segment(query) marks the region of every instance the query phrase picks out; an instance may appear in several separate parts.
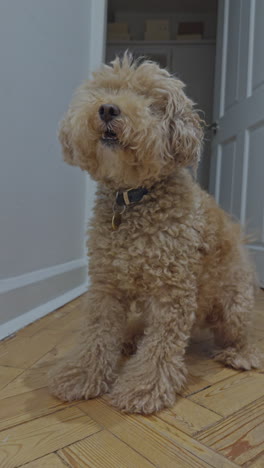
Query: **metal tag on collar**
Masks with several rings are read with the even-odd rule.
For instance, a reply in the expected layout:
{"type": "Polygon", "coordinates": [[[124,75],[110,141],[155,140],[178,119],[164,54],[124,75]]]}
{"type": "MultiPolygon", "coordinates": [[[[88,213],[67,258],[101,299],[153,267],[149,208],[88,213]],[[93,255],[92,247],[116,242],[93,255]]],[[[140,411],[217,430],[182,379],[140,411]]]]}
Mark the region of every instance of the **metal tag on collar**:
{"type": "Polygon", "coordinates": [[[121,207],[119,206],[115,203],[113,207],[112,224],[112,228],[114,231],[118,230],[119,227],[122,222],[122,215],[126,209],[126,206],[121,207]]]}

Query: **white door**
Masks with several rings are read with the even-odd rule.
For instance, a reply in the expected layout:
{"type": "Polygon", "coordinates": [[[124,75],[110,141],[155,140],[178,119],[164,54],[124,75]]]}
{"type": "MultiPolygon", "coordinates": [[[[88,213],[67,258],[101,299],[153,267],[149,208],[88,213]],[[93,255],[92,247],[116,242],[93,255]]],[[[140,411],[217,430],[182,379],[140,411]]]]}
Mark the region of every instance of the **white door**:
{"type": "Polygon", "coordinates": [[[210,180],[210,191],[215,197],[218,203],[244,225],[247,233],[252,235],[255,239],[249,245],[255,260],[261,285],[264,287],[264,47],[264,0],[219,0],[219,6],[214,109],[214,115],[213,119],[218,125],[218,130],[213,138],[210,180]]]}

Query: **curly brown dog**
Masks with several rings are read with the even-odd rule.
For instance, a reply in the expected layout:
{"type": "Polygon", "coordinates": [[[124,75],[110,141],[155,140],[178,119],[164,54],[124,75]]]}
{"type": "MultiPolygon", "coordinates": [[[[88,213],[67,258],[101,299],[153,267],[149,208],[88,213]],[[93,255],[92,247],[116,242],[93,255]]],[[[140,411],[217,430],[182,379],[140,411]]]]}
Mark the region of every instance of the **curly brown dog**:
{"type": "Polygon", "coordinates": [[[239,228],[194,181],[187,167],[198,165],[203,135],[200,118],[183,91],[184,84],[149,60],[138,64],[127,53],[122,59],[118,58],[109,66],[104,66],[79,88],[61,125],[59,136],[66,162],[88,171],[99,184],[94,214],[89,235],[90,273],[91,283],[86,305],[87,313],[86,323],[76,348],[52,370],[50,377],[51,392],[62,400],[87,399],[106,393],[114,406],[128,412],[151,413],[174,404],[176,396],[185,383],[186,375],[184,356],[194,323],[212,328],[218,348],[214,358],[234,368],[249,369],[260,366],[258,351],[247,343],[247,332],[254,301],[254,272],[243,244],[243,236],[239,228]],[[120,359],[123,342],[135,352],[122,364],[120,359]]]}

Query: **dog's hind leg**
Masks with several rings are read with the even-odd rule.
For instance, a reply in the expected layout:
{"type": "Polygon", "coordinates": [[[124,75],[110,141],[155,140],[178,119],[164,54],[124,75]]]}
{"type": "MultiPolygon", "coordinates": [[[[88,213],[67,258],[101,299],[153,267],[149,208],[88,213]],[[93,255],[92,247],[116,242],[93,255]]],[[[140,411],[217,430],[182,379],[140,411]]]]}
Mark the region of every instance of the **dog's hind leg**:
{"type": "Polygon", "coordinates": [[[121,344],[123,339],[125,320],[125,314],[123,306],[115,294],[108,294],[103,290],[93,290],[88,294],[86,323],[80,336],[80,340],[79,344],[66,358],[51,370],[49,377],[51,393],[64,401],[69,401],[83,398],[86,399],[93,398],[108,391],[109,387],[116,378],[116,369],[120,355],[121,344]]]}
{"type": "Polygon", "coordinates": [[[219,318],[213,328],[217,348],[214,354],[214,359],[236,369],[241,369],[248,370],[253,368],[257,368],[261,366],[261,355],[256,348],[248,343],[248,337],[249,329],[254,302],[254,287],[247,282],[239,281],[235,284],[229,283],[222,291],[220,302],[220,309],[219,318]]]}
{"type": "Polygon", "coordinates": [[[187,285],[186,291],[179,291],[180,297],[174,296],[168,292],[164,298],[164,291],[160,291],[159,297],[150,299],[149,303],[148,322],[143,336],[138,346],[137,352],[125,363],[114,385],[110,395],[110,402],[122,411],[149,414],[173,405],[176,398],[176,394],[184,385],[186,377],[186,370],[184,362],[184,356],[195,314],[196,300],[187,285]]]}

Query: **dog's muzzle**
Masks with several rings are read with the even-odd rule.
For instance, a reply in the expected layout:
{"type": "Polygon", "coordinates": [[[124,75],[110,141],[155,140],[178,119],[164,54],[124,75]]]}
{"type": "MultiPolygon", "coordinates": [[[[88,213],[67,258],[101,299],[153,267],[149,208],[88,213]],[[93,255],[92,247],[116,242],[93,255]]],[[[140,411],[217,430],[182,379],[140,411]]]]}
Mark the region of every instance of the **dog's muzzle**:
{"type": "Polygon", "coordinates": [[[109,145],[114,145],[118,144],[119,141],[118,140],[117,134],[111,130],[106,130],[103,134],[101,138],[102,143],[109,145]]]}
{"type": "Polygon", "coordinates": [[[105,104],[101,105],[98,111],[101,120],[107,123],[111,121],[120,115],[120,111],[119,107],[113,104],[105,104]]]}

